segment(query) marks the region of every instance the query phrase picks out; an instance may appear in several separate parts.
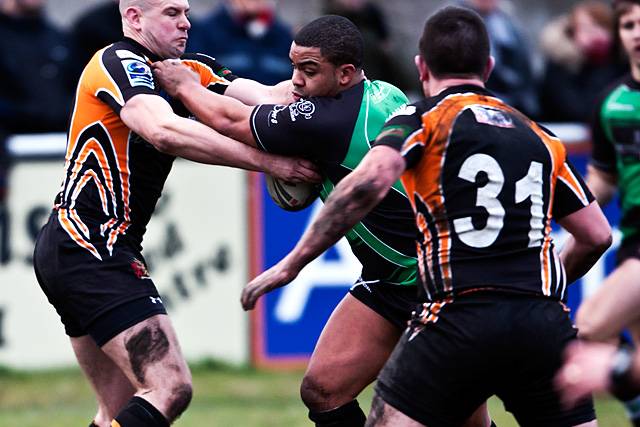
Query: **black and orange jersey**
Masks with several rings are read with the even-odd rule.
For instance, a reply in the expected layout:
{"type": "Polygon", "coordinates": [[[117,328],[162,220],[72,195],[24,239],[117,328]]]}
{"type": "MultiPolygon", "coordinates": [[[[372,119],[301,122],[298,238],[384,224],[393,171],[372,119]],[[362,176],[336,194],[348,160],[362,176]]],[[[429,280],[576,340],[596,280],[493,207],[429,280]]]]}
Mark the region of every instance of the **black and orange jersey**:
{"type": "MultiPolygon", "coordinates": [[[[90,252],[98,259],[110,256],[118,243],[123,242],[140,249],[143,236],[175,157],[160,152],[125,126],[119,115],[122,108],[129,99],[140,94],[162,96],[168,100],[177,114],[188,116],[187,110],[162,92],[154,79],[149,64],[159,59],[141,45],[130,39],[126,38],[97,52],[86,66],[79,81],[68,135],[63,182],[54,206],[60,223],[73,241],[90,252]]],[[[197,54],[187,54],[182,58],[184,63],[200,74],[202,85],[221,94],[235,76],[212,58],[197,54]]]]}
{"type": "Polygon", "coordinates": [[[504,292],[520,292],[562,299],[566,288],[566,276],[550,235],[552,218],[561,218],[588,205],[594,199],[582,179],[566,158],[565,149],[560,140],[543,128],[481,88],[469,85],[449,88],[438,96],[410,105],[387,122],[375,144],[392,146],[400,151],[408,164],[402,180],[413,207],[418,231],[417,247],[420,277],[428,298],[438,300],[478,289],[493,289],[504,292]]]}

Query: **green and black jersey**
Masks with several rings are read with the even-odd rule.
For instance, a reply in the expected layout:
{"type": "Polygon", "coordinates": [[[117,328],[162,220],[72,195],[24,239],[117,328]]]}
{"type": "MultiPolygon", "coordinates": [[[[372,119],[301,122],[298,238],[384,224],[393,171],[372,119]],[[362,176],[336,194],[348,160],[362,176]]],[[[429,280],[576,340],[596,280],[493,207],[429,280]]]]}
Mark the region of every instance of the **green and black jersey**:
{"type": "Polygon", "coordinates": [[[640,237],[640,84],[629,75],[613,85],[600,100],[592,124],[593,150],[591,163],[594,167],[617,176],[620,195],[621,213],[620,229],[623,235],[623,240],[632,237],[640,237]]]}
{"type": "MultiPolygon", "coordinates": [[[[409,101],[400,90],[385,82],[365,80],[335,97],[312,97],[287,105],[258,105],[251,115],[251,128],[260,148],[271,153],[309,158],[319,164],[325,177],[322,194],[324,200],[339,181],[355,168],[367,152],[388,118],[409,101]]],[[[368,281],[381,281],[403,285],[416,285],[416,263],[415,228],[412,210],[401,184],[397,182],[382,202],[347,234],[347,238],[355,255],[363,265],[362,278],[368,281]]]]}

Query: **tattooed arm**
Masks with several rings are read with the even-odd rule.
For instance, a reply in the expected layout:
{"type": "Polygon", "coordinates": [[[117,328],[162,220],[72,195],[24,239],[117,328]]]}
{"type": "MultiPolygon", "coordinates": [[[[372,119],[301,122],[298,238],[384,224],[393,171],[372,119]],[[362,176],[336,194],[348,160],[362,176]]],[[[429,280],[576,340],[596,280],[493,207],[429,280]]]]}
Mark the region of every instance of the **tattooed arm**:
{"type": "Polygon", "coordinates": [[[388,146],[376,146],[366,155],[356,169],[339,183],[329,197],[319,215],[307,230],[291,253],[277,264],[257,277],[246,286],[241,297],[242,306],[246,310],[252,309],[260,295],[285,285],[292,281],[306,265],[322,253],[342,237],[384,198],[392,184],[398,179],[405,169],[405,161],[398,151],[388,146]]]}

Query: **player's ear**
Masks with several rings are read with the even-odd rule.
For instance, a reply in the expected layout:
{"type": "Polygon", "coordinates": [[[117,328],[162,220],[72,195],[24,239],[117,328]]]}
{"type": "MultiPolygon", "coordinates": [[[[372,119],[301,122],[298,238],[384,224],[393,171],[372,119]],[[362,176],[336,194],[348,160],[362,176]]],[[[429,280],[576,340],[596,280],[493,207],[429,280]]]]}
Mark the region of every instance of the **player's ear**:
{"type": "Polygon", "coordinates": [[[414,62],[419,74],[419,80],[422,82],[428,82],[429,78],[429,72],[428,68],[424,59],[421,55],[416,55],[414,58],[414,62]]]}
{"type": "Polygon", "coordinates": [[[352,64],[343,64],[337,68],[338,73],[338,77],[339,83],[343,86],[348,85],[357,73],[358,69],[352,64]]]}
{"type": "Polygon", "coordinates": [[[142,16],[141,11],[138,7],[132,6],[126,9],[124,13],[124,18],[128,26],[136,30],[141,30],[141,18],[142,16]]]}
{"type": "Polygon", "coordinates": [[[484,73],[482,77],[484,82],[487,82],[495,66],[495,59],[493,56],[489,56],[485,69],[484,73]]]}

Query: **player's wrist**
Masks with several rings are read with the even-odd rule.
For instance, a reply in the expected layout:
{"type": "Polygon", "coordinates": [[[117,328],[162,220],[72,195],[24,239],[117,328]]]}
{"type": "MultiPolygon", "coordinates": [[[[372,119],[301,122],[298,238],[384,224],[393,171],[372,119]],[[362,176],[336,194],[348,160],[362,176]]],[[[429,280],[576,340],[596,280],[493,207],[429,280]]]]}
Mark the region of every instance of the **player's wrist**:
{"type": "Polygon", "coordinates": [[[636,352],[633,348],[623,345],[615,352],[611,360],[609,371],[609,389],[612,395],[623,401],[625,401],[637,396],[640,392],[640,388],[634,380],[633,375],[634,360],[636,352]]]}
{"type": "Polygon", "coordinates": [[[196,88],[201,85],[200,84],[196,82],[184,80],[176,84],[176,97],[180,99],[184,99],[188,93],[193,92],[194,88],[196,88]]]}

